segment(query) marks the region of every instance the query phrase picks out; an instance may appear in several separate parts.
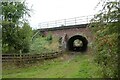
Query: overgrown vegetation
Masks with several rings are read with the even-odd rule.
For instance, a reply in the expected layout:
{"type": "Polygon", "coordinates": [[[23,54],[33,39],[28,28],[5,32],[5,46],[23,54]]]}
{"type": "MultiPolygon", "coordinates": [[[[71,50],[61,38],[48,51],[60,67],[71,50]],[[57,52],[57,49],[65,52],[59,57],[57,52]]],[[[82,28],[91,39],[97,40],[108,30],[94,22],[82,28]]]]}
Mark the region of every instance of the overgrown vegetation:
{"type": "Polygon", "coordinates": [[[94,55],[95,53],[95,60],[102,69],[101,70],[102,76],[105,78],[109,77],[110,78],[114,78],[118,77],[118,41],[119,43],[118,39],[118,35],[119,37],[120,35],[118,32],[120,25],[120,2],[119,2],[113,1],[115,2],[107,2],[104,6],[101,12],[97,15],[96,15],[94,19],[93,18],[92,26],[95,26],[92,28],[95,35],[95,43],[94,41],[93,45],[95,48],[94,55]]]}
{"type": "MultiPolygon", "coordinates": [[[[34,38],[34,39],[30,46],[31,46],[30,49],[30,53],[33,54],[47,53],[49,53],[59,51],[59,45],[58,38],[56,37],[52,37],[52,35],[44,36],[43,38],[40,34],[40,36],[34,38]]],[[[36,34],[36,36],[37,36],[37,35],[36,34]]]]}
{"type": "Polygon", "coordinates": [[[30,16],[29,13],[30,10],[26,7],[25,2],[1,2],[2,9],[2,13],[1,15],[3,19],[1,23],[2,25],[2,51],[4,53],[24,53],[29,52],[29,47],[32,34],[32,29],[29,25],[29,24],[24,17],[25,16],[27,15],[30,16]]]}
{"type": "Polygon", "coordinates": [[[0,25],[0,53],[3,53],[1,52],[2,50],[2,29],[0,25]]]}

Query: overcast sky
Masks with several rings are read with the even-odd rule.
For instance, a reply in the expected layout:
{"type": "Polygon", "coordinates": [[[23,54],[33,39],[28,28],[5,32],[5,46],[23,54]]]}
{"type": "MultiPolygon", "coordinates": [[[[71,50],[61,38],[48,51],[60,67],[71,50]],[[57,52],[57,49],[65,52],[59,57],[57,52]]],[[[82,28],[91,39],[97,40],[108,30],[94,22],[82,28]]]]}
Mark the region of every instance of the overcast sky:
{"type": "Polygon", "coordinates": [[[83,16],[92,15],[97,13],[97,10],[94,10],[95,7],[100,0],[27,0],[25,1],[29,4],[27,4],[29,8],[32,6],[33,12],[31,14],[31,18],[29,18],[29,20],[31,27],[35,29],[39,28],[39,23],[43,22],[52,21],[56,20],[69,18],[83,16]]]}

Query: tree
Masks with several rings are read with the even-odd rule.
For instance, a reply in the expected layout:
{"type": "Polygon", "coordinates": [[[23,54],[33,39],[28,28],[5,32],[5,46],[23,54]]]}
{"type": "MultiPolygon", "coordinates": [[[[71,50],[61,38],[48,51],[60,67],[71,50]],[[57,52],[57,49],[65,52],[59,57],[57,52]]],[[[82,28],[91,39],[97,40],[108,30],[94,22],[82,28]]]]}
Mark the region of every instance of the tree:
{"type": "Polygon", "coordinates": [[[26,15],[30,16],[29,13],[29,12],[31,10],[26,7],[25,2],[3,2],[1,3],[2,7],[2,12],[4,22],[5,21],[10,21],[16,23],[20,21],[20,19],[25,19],[23,17],[26,15]]]}
{"type": "Polygon", "coordinates": [[[2,38],[2,27],[0,25],[0,41],[2,38]]]}
{"type": "MultiPolygon", "coordinates": [[[[2,39],[2,43],[3,41],[2,47],[2,51],[4,52],[13,53],[11,52],[16,52],[22,49],[23,49],[24,45],[23,47],[23,44],[27,44],[27,42],[25,42],[23,38],[22,40],[20,36],[22,36],[23,33],[20,34],[21,31],[23,31],[22,27],[21,29],[22,25],[23,25],[23,29],[25,25],[25,27],[28,26],[23,24],[27,24],[29,24],[25,22],[24,16],[29,15],[27,16],[31,16],[29,14],[30,9],[27,8],[25,4],[25,2],[1,2],[2,6],[2,18],[3,16],[2,25],[2,36],[3,34],[2,39]]],[[[23,37],[27,38],[27,34],[26,36],[23,37]]],[[[26,33],[30,33],[28,32],[23,32],[26,33]]]]}
{"type": "Polygon", "coordinates": [[[94,24],[93,30],[95,33],[95,40],[94,44],[95,48],[95,60],[98,64],[99,65],[101,66],[101,72],[104,78],[108,77],[113,78],[118,77],[118,41],[119,43],[118,37],[120,34],[118,32],[120,24],[120,6],[119,8],[120,2],[114,1],[112,2],[107,2],[104,6],[100,13],[96,15],[94,19],[92,21],[92,25],[91,23],[92,27],[94,24]]]}
{"type": "Polygon", "coordinates": [[[2,50],[2,29],[0,25],[0,54],[2,50]]]}
{"type": "Polygon", "coordinates": [[[28,23],[24,23],[23,27],[20,29],[19,34],[19,41],[23,41],[21,42],[20,42],[22,46],[20,47],[23,49],[21,49],[23,53],[25,53],[29,52],[31,40],[32,40],[32,33],[33,35],[32,29],[29,25],[28,23]]]}

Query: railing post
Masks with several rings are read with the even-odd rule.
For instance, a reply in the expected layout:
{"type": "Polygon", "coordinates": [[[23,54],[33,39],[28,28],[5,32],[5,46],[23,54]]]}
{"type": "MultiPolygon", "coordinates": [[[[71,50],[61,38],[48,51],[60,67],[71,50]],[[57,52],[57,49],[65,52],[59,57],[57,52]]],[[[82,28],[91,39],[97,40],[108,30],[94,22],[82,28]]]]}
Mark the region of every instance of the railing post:
{"type": "Polygon", "coordinates": [[[75,18],[75,26],[76,24],[76,16],[75,18]]]}
{"type": "Polygon", "coordinates": [[[47,23],[47,27],[49,27],[49,23],[47,23]]]}
{"type": "Polygon", "coordinates": [[[55,26],[58,27],[57,24],[57,19],[55,22],[55,26]]]}
{"type": "Polygon", "coordinates": [[[87,17],[87,24],[88,22],[88,15],[87,17]]]}
{"type": "Polygon", "coordinates": [[[66,27],[66,19],[63,20],[65,21],[64,24],[66,27]]]}

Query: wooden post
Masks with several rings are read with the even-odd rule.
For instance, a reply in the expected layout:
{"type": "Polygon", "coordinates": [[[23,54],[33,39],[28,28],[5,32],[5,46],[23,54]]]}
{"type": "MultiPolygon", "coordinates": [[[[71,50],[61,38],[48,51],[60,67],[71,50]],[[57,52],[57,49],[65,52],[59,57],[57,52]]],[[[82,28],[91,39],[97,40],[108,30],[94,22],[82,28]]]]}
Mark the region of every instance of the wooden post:
{"type": "Polygon", "coordinates": [[[22,56],[22,51],[20,49],[20,66],[22,62],[22,57],[21,54],[22,56]]]}

